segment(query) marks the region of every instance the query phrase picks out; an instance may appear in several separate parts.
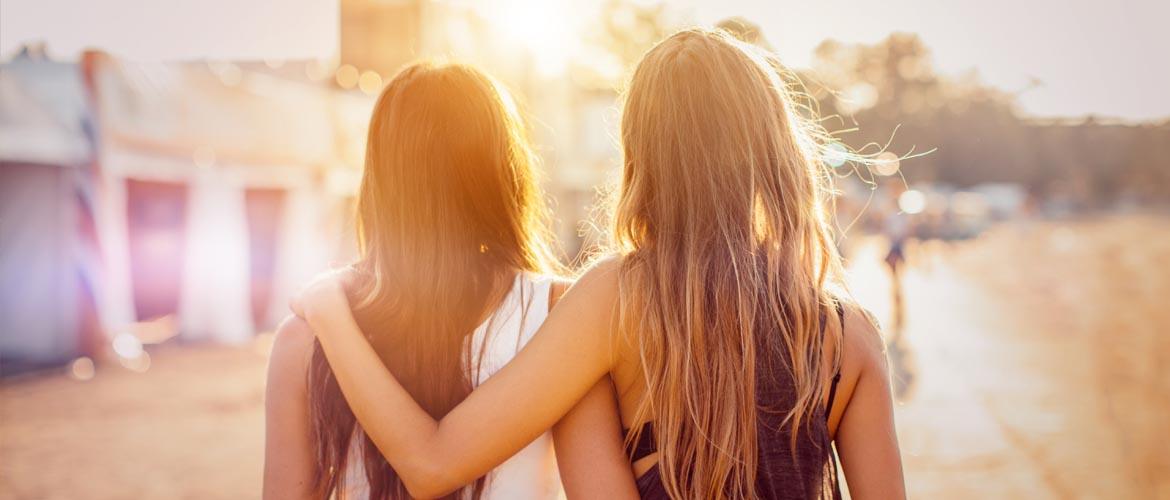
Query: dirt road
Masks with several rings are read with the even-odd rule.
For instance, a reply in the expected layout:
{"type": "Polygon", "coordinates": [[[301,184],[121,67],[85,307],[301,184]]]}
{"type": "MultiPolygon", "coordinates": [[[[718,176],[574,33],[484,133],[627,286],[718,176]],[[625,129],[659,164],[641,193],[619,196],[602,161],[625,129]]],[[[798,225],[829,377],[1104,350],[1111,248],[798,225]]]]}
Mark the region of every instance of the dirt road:
{"type": "MultiPolygon", "coordinates": [[[[951,246],[912,249],[904,284],[906,308],[903,328],[888,332],[900,401],[896,414],[911,498],[982,499],[1147,498],[1170,499],[1170,410],[1170,301],[1170,219],[1130,216],[1066,224],[1033,224],[1000,227],[976,240],[951,246]]],[[[264,340],[252,346],[165,346],[152,350],[152,367],[143,374],[99,361],[95,379],[81,382],[61,374],[5,381],[0,389],[0,499],[258,498],[263,450],[264,340]]],[[[862,241],[853,252],[851,286],[857,298],[882,318],[891,317],[888,277],[880,265],[880,242],[862,241]]]]}

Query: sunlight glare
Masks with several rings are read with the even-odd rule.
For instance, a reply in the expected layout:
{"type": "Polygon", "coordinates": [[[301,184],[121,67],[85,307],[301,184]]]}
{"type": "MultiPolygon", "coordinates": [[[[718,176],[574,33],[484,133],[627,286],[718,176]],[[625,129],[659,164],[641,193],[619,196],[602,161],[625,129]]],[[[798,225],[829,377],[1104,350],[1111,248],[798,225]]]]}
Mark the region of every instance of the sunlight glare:
{"type": "Polygon", "coordinates": [[[566,0],[506,0],[481,9],[481,14],[487,19],[506,42],[523,46],[531,55],[537,73],[542,76],[549,77],[561,74],[566,70],[574,38],[573,21],[569,13],[571,7],[566,0]]]}

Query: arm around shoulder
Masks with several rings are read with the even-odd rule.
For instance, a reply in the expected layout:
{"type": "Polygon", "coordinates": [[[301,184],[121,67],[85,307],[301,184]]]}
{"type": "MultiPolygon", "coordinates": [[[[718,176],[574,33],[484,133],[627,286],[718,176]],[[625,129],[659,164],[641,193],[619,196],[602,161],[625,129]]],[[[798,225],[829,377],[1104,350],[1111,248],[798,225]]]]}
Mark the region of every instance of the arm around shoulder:
{"type": "Polygon", "coordinates": [[[343,394],[364,430],[399,474],[409,492],[416,497],[441,496],[487,473],[557,423],[610,371],[612,362],[611,329],[617,296],[616,266],[600,262],[577,281],[565,294],[528,344],[505,366],[438,421],[424,411],[393,376],[373,350],[334,287],[323,290],[322,304],[316,304],[316,293],[310,297],[310,307],[309,322],[322,345],[343,394]]]}

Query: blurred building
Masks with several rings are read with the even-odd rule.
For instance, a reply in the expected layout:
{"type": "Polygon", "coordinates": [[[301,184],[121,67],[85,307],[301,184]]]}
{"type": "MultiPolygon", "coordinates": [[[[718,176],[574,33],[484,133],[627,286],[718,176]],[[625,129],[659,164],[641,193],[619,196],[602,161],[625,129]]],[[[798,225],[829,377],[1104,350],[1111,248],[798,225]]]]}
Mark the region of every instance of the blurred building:
{"type": "Polygon", "coordinates": [[[4,268],[0,321],[3,338],[0,351],[8,368],[58,362],[99,349],[106,337],[150,331],[157,341],[177,334],[181,339],[241,342],[272,326],[287,313],[288,294],[330,262],[353,256],[347,229],[350,202],[358,180],[370,98],[313,81],[313,63],[268,64],[266,71],[247,63],[209,62],[136,65],[93,51],[76,64],[25,57],[0,65],[0,159],[3,188],[0,265],[4,268]],[[147,327],[161,321],[167,331],[147,327]]]}
{"type": "Polygon", "coordinates": [[[95,196],[90,168],[93,148],[91,118],[83,94],[83,82],[75,65],[44,61],[36,54],[28,52],[0,68],[0,251],[0,372],[9,373],[65,361],[84,353],[95,329],[94,288],[100,278],[92,234],[95,196]]]}
{"type": "Polygon", "coordinates": [[[246,340],[258,329],[270,328],[285,311],[286,291],[324,266],[334,250],[320,245],[337,237],[323,238],[322,231],[343,226],[326,218],[342,209],[342,201],[353,188],[338,188],[333,177],[356,168],[346,163],[338,109],[364,105],[364,100],[352,103],[349,96],[309,82],[283,79],[228,63],[199,63],[156,65],[130,64],[92,53],[83,62],[99,124],[98,158],[105,206],[99,232],[111,271],[105,312],[109,326],[177,314],[179,331],[189,339],[246,340]],[[131,278],[129,283],[118,283],[118,277],[131,278]]]}

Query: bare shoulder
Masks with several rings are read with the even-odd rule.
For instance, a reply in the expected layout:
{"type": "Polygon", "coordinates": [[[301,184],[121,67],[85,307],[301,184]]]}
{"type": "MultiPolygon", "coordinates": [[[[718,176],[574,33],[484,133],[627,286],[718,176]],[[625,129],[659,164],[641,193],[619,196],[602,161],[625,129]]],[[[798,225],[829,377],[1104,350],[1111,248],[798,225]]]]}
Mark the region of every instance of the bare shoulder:
{"type": "Polygon", "coordinates": [[[573,302],[574,307],[583,307],[587,309],[602,308],[610,308],[615,304],[618,297],[619,283],[619,273],[621,269],[621,259],[615,256],[603,258],[591,264],[568,289],[561,303],[573,302]]]}
{"type": "Polygon", "coordinates": [[[592,287],[611,287],[616,290],[619,275],[622,268],[623,260],[622,256],[610,255],[599,259],[591,264],[577,281],[578,285],[587,283],[592,287]]]}
{"type": "Polygon", "coordinates": [[[278,326],[270,354],[268,372],[268,390],[270,394],[274,391],[299,390],[303,388],[314,344],[315,337],[310,327],[303,319],[296,316],[289,316],[278,326]]]}
{"type": "Polygon", "coordinates": [[[304,319],[291,315],[280,323],[276,331],[271,354],[271,358],[290,358],[295,359],[303,356],[307,357],[311,352],[315,337],[308,323],[304,319]]]}
{"type": "Polygon", "coordinates": [[[865,372],[875,369],[885,370],[886,356],[885,342],[875,317],[870,311],[851,301],[844,301],[843,305],[844,313],[844,333],[843,337],[844,351],[844,362],[847,368],[851,368],[858,373],[865,372]]]}

